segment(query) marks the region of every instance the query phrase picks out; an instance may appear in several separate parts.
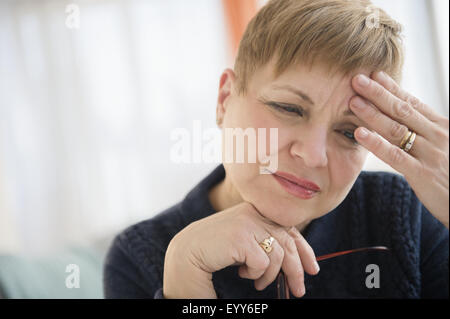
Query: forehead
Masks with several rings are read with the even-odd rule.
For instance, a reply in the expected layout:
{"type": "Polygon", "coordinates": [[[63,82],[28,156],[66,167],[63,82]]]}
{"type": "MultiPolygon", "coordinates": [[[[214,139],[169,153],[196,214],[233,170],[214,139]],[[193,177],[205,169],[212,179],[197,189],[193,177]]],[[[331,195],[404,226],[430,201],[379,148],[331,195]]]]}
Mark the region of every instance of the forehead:
{"type": "Polygon", "coordinates": [[[315,106],[322,107],[320,106],[329,105],[331,100],[337,106],[348,106],[349,100],[356,94],[351,85],[351,81],[354,76],[361,73],[370,76],[370,70],[360,69],[353,71],[346,75],[342,73],[331,73],[323,64],[316,64],[312,66],[298,65],[289,66],[278,78],[274,78],[274,61],[270,62],[256,71],[255,75],[249,83],[249,88],[257,95],[262,93],[279,92],[286,92],[286,94],[293,94],[288,90],[279,89],[284,88],[288,86],[299,90],[307,95],[311,99],[315,106]]]}

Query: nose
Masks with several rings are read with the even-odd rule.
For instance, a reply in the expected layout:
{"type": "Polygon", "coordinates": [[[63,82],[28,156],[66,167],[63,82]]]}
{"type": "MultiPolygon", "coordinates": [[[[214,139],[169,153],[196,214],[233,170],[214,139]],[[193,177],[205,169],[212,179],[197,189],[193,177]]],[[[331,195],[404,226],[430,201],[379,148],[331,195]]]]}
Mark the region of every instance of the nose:
{"type": "Polygon", "coordinates": [[[326,167],[327,163],[327,131],[325,127],[316,127],[314,128],[310,127],[297,133],[297,138],[293,142],[290,149],[291,155],[297,158],[298,157],[302,159],[305,166],[312,168],[326,167]]]}

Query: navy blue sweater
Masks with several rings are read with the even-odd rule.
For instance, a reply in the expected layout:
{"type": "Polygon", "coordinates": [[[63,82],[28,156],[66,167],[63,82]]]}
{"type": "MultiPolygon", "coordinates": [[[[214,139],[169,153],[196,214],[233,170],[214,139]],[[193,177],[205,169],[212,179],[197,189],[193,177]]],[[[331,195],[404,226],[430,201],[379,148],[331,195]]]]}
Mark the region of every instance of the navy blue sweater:
{"type": "MultiPolygon", "coordinates": [[[[392,173],[362,171],[345,199],[338,207],[327,214],[310,222],[302,234],[318,256],[338,251],[369,246],[387,246],[390,251],[369,251],[350,254],[319,262],[321,269],[318,275],[312,276],[305,273],[306,298],[449,298],[449,272],[448,268],[449,232],[440,222],[431,215],[418,199],[403,177],[392,173]],[[379,288],[366,286],[366,278],[375,274],[366,266],[376,264],[379,270],[379,288]]],[[[106,298],[162,298],[164,256],[169,243],[176,234],[192,222],[216,213],[208,198],[208,191],[225,177],[224,167],[220,165],[192,189],[182,201],[152,218],[129,227],[114,238],[104,264],[104,294],[106,298]]],[[[218,298],[277,298],[276,281],[262,291],[255,290],[254,281],[238,277],[238,266],[230,266],[213,274],[213,282],[218,298]]]]}

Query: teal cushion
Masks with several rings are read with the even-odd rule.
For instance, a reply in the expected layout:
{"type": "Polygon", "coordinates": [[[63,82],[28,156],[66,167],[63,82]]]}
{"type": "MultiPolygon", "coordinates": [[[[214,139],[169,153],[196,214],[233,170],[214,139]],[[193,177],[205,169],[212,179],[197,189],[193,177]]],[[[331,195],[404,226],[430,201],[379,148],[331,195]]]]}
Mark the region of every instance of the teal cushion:
{"type": "Polygon", "coordinates": [[[91,249],[80,247],[73,247],[61,252],[48,256],[40,257],[30,257],[14,255],[0,255],[0,288],[3,298],[61,298],[65,299],[70,298],[103,298],[102,281],[102,255],[91,249]],[[73,287],[76,282],[74,279],[76,272],[75,268],[79,270],[79,288],[73,287]],[[67,267],[72,264],[78,266],[74,268],[67,267]],[[67,288],[66,281],[68,282],[68,286],[74,288],[67,288]]]}

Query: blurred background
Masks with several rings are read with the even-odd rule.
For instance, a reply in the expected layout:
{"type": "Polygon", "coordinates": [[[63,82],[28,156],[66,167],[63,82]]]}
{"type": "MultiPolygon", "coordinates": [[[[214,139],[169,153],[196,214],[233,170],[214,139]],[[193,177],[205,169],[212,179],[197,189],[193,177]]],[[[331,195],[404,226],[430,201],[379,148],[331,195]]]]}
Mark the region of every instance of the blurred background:
{"type": "MultiPolygon", "coordinates": [[[[150,217],[181,200],[187,192],[214,168],[218,163],[181,164],[170,162],[171,132],[176,128],[185,128],[191,132],[194,121],[200,121],[203,129],[216,127],[215,112],[220,73],[227,67],[232,67],[240,37],[250,19],[266,1],[236,0],[0,0],[0,289],[5,297],[98,297],[100,293],[101,258],[113,236],[129,225],[150,217]],[[74,260],[91,272],[93,287],[90,291],[63,292],[66,265],[74,260]],[[57,288],[43,292],[36,278],[50,278],[57,273],[57,288]],[[26,271],[33,278],[23,288],[23,275],[26,271]],[[50,273],[47,277],[37,270],[50,273]]],[[[374,0],[374,4],[384,9],[403,25],[406,53],[403,87],[447,117],[449,110],[448,53],[449,25],[448,0],[374,0]]],[[[392,170],[371,155],[365,166],[366,170],[392,170]]]]}

